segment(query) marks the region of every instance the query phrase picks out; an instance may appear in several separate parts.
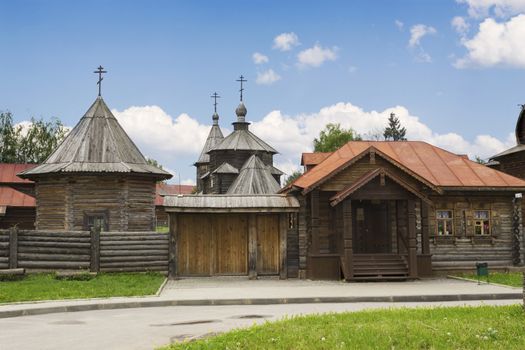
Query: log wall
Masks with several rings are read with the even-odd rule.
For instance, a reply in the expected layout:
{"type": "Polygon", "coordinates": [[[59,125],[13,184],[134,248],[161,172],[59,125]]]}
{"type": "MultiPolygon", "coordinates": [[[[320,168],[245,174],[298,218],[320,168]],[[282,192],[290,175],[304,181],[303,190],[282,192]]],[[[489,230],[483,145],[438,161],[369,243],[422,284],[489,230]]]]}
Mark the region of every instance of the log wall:
{"type": "Polygon", "coordinates": [[[57,230],[53,231],[20,230],[12,229],[10,230],[0,230],[0,269],[15,268],[23,268],[32,271],[81,270],[94,272],[147,271],[157,271],[168,272],[168,235],[151,232],[117,232],[61,231],[57,230]]]}
{"type": "Polygon", "coordinates": [[[36,209],[33,207],[8,207],[4,216],[0,216],[0,229],[8,229],[11,227],[16,226],[20,229],[24,229],[29,230],[35,228],[36,213],[36,209]]]}
{"type": "Polygon", "coordinates": [[[73,175],[60,178],[55,176],[37,180],[36,189],[37,210],[36,215],[36,230],[85,230],[85,214],[104,213],[108,219],[108,231],[149,231],[154,229],[155,221],[155,182],[152,178],[142,177],[109,176],[99,175],[86,175],[78,176],[73,175]]]}

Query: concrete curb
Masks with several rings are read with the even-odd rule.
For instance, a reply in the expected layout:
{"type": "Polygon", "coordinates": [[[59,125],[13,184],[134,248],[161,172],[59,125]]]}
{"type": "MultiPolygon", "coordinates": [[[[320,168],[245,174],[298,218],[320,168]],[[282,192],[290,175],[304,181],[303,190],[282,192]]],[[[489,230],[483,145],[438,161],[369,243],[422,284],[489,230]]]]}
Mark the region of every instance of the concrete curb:
{"type": "Polygon", "coordinates": [[[488,294],[467,294],[445,295],[368,296],[332,297],[276,298],[232,299],[161,300],[145,300],[114,302],[93,304],[82,304],[58,306],[45,306],[37,308],[31,308],[12,310],[0,311],[0,318],[5,318],[48,314],[55,313],[121,309],[132,308],[164,307],[173,306],[214,306],[237,305],[263,305],[286,304],[329,303],[350,303],[373,302],[395,303],[398,302],[439,302],[462,301],[505,300],[522,300],[523,293],[490,293],[488,294]]]}

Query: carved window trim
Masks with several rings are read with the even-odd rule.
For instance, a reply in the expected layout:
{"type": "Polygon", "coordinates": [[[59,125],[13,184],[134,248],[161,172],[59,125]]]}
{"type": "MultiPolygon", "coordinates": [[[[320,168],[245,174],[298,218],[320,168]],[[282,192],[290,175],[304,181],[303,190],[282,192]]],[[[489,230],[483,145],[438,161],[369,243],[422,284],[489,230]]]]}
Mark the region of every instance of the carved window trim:
{"type": "Polygon", "coordinates": [[[436,230],[435,235],[438,237],[454,237],[454,210],[450,209],[436,209],[435,213],[436,223],[436,230]],[[445,212],[447,212],[450,214],[446,216],[448,217],[443,217],[445,212]],[[440,223],[443,230],[440,234],[440,223]]]}

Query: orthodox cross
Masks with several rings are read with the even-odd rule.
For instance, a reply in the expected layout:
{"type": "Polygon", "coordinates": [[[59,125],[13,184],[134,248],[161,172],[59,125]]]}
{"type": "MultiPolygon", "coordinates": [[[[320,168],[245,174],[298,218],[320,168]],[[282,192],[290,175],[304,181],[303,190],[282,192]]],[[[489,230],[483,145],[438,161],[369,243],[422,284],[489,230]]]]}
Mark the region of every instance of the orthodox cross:
{"type": "Polygon", "coordinates": [[[248,81],[244,79],[243,74],[242,76],[241,74],[240,79],[236,80],[236,81],[240,82],[240,87],[241,87],[239,91],[240,91],[240,100],[242,103],[243,99],[243,82],[247,82],[248,81]]]}
{"type": "Polygon", "coordinates": [[[102,75],[103,73],[107,73],[101,65],[96,69],[98,70],[94,71],[95,74],[99,74],[99,79],[97,83],[98,87],[98,96],[101,96],[101,83],[103,79],[102,75]]]}
{"type": "Polygon", "coordinates": [[[214,94],[210,97],[214,99],[214,112],[217,113],[217,98],[221,98],[220,97],[215,91],[214,94]]]}

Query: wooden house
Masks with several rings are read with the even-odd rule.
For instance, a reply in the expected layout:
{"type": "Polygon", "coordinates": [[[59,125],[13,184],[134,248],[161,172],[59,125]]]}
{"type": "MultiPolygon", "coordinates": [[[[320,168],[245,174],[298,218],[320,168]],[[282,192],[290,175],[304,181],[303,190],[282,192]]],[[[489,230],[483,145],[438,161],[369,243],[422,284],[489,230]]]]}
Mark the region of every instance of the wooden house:
{"type": "Polygon", "coordinates": [[[156,183],[155,207],[156,227],[168,227],[168,215],[165,210],[164,200],[165,196],[176,195],[188,195],[194,192],[195,187],[191,185],[169,184],[162,182],[156,183]]]}
{"type": "Polygon", "coordinates": [[[34,229],[36,212],[35,208],[34,189],[34,185],[31,181],[20,178],[16,174],[22,171],[30,169],[36,166],[36,164],[10,164],[2,163],[0,166],[0,229],[6,229],[15,226],[21,229],[34,229]]]}
{"type": "Polygon", "coordinates": [[[316,156],[305,154],[302,160],[308,171],[282,192],[296,196],[301,205],[298,217],[297,237],[299,256],[299,276],[317,279],[338,279],[342,277],[349,280],[398,279],[415,278],[452,270],[472,270],[478,261],[488,262],[491,268],[502,268],[523,263],[525,258],[521,220],[521,200],[518,194],[525,191],[525,181],[482,165],[424,142],[410,141],[351,141],[332,154],[316,156]]]}
{"type": "Polygon", "coordinates": [[[24,179],[29,179],[35,182],[36,212],[36,230],[86,230],[96,225],[104,230],[115,231],[146,231],[153,230],[155,226],[155,187],[157,182],[171,177],[170,174],[149,164],[136,146],[119,124],[102,98],[99,96],[78,123],[45,162],[34,168],[23,171],[18,175],[24,179]]]}

